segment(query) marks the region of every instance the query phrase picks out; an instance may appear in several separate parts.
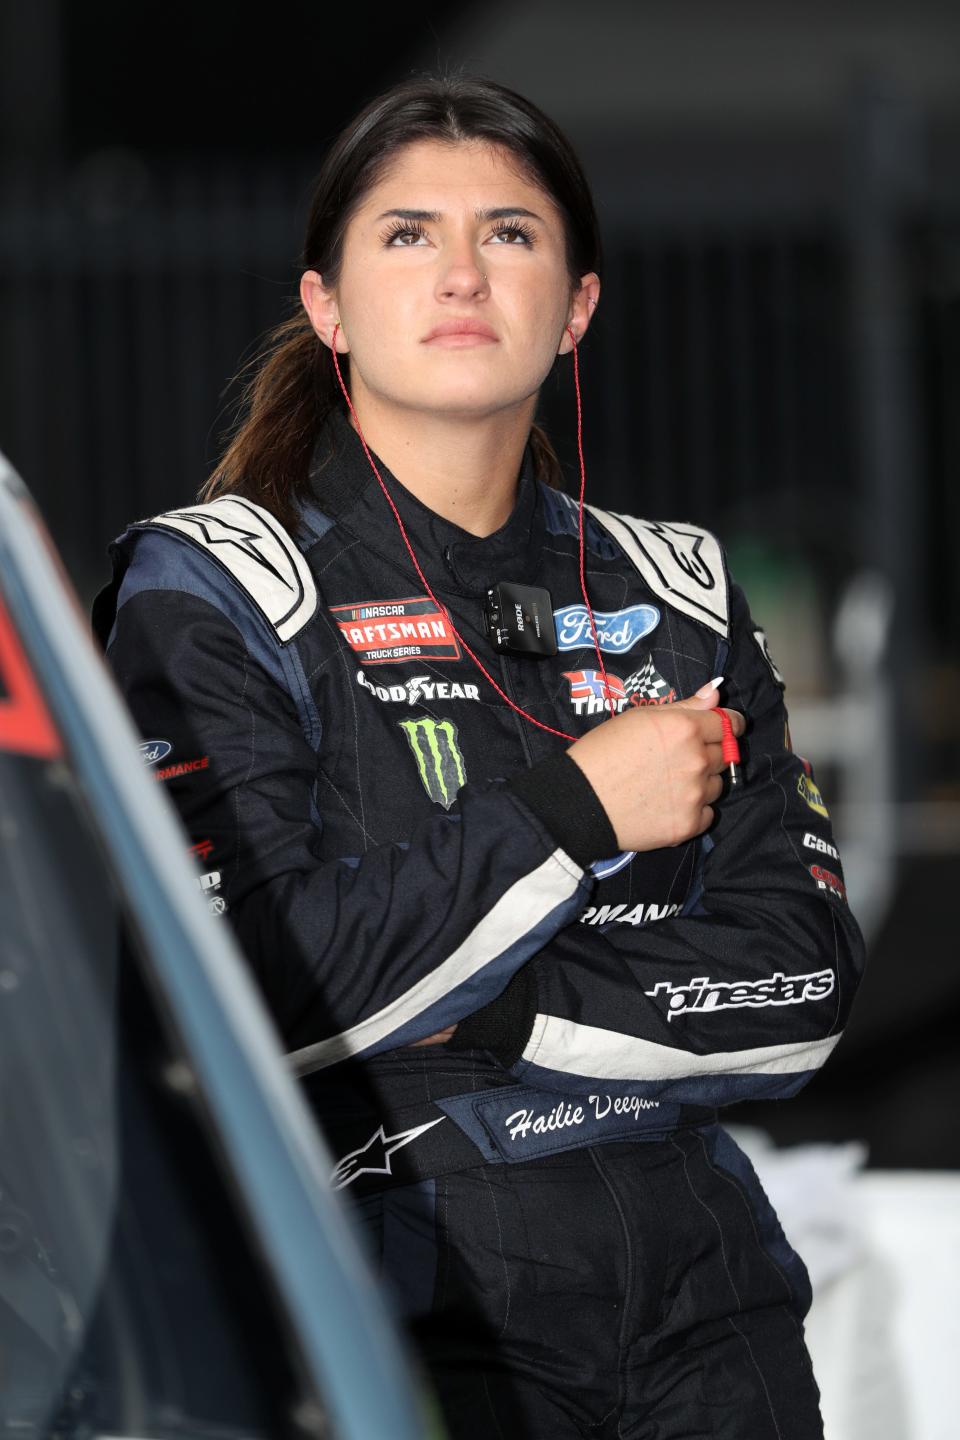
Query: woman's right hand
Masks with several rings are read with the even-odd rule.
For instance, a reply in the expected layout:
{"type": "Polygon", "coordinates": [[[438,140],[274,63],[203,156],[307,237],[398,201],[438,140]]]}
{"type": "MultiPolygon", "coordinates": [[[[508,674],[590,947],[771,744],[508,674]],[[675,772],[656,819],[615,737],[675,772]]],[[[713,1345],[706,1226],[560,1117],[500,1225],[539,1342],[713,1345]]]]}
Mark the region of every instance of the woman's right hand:
{"type": "MultiPolygon", "coordinates": [[[[720,682],[711,682],[690,698],[670,705],[633,707],[595,728],[572,745],[567,754],[580,766],[604,807],[623,850],[645,851],[678,844],[704,832],[714,819],[712,806],[722,792],[722,725],[717,709],[720,682]]],[[[744,715],[729,709],[734,735],[742,736],[745,726],[744,715]]]]}

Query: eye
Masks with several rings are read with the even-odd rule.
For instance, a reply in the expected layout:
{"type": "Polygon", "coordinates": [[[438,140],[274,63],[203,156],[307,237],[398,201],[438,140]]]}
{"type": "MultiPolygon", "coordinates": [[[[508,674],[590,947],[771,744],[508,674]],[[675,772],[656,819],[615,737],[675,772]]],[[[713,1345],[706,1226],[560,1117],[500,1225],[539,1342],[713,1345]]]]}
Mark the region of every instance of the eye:
{"type": "Polygon", "coordinates": [[[413,245],[426,238],[426,231],[422,222],[397,219],[380,235],[381,242],[386,246],[404,247],[413,245]]]}
{"type": "Polygon", "coordinates": [[[493,232],[493,238],[500,242],[508,244],[523,244],[531,247],[535,244],[536,238],[534,231],[519,219],[499,221],[493,232]]]}

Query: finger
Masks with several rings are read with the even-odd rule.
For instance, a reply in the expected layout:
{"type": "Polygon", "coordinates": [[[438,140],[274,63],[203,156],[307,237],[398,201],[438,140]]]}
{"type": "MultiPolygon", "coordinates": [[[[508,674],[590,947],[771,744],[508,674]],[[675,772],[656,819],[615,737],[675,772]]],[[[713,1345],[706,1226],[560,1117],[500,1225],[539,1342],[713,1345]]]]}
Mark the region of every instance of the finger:
{"type": "Polygon", "coordinates": [[[703,834],[712,825],[714,818],[714,812],[710,805],[706,805],[702,807],[700,819],[700,828],[697,833],[703,834]]]}
{"type": "Polygon", "coordinates": [[[693,695],[674,703],[678,706],[700,710],[709,710],[717,705],[719,697],[719,689],[725,677],[719,676],[711,680],[693,695]]]}
{"type": "Polygon", "coordinates": [[[704,786],[704,796],[707,803],[711,805],[721,798],[724,787],[724,782],[720,773],[709,776],[704,786]]]}
{"type": "Polygon", "coordinates": [[[722,707],[704,714],[702,722],[702,730],[704,741],[708,743],[722,741],[723,733],[723,724],[720,714],[725,713],[730,717],[731,726],[735,736],[741,736],[745,729],[745,720],[741,712],[722,707]]]}
{"type": "Polygon", "coordinates": [[[740,711],[725,708],[727,714],[730,718],[733,731],[736,736],[743,736],[745,729],[745,717],[740,711]]]}

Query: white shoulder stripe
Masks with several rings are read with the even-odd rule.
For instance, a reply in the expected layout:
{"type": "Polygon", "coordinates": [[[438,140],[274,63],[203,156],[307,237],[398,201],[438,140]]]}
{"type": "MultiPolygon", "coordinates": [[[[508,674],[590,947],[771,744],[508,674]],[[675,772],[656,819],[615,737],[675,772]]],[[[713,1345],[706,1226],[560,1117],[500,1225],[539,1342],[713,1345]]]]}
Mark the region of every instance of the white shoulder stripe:
{"type": "Polygon", "coordinates": [[[234,496],[224,496],[204,504],[164,513],[144,523],[151,528],[158,527],[178,532],[208,553],[240,586],[255,603],[283,644],[291,640],[317,612],[317,590],[308,564],[288,534],[271,513],[250,500],[234,496]]]}
{"type": "Polygon", "coordinates": [[[410,988],[378,1012],[340,1034],[293,1052],[287,1058],[295,1075],[304,1075],[341,1061],[385,1039],[462,984],[518,942],[576,891],[583,872],[558,848],[533,871],[514,883],[495,903],[456,950],[410,988]]]}
{"type": "Polygon", "coordinates": [[[839,1034],[817,1040],[701,1054],[540,1013],[536,1019],[522,1059],[547,1069],[592,1078],[622,1081],[654,1081],[736,1073],[751,1074],[789,1074],[813,1071],[823,1064],[840,1038],[839,1034]]]}
{"type": "Polygon", "coordinates": [[[606,511],[588,504],[587,509],[623,549],[653,592],[667,603],[726,638],[729,632],[727,580],[720,545],[711,533],[696,526],[647,521],[606,511]]]}

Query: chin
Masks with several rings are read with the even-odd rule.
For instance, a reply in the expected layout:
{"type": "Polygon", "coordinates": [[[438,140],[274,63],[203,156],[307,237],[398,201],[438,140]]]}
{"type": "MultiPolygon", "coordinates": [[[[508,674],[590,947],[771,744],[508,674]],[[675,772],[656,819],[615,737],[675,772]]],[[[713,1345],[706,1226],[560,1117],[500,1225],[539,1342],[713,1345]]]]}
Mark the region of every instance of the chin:
{"type": "Polygon", "coordinates": [[[415,396],[408,396],[406,403],[417,409],[451,416],[460,415],[464,418],[482,418],[503,410],[509,410],[525,403],[539,387],[532,383],[526,386],[491,384],[490,377],[470,379],[461,377],[446,384],[432,384],[419,387],[415,396]]]}

